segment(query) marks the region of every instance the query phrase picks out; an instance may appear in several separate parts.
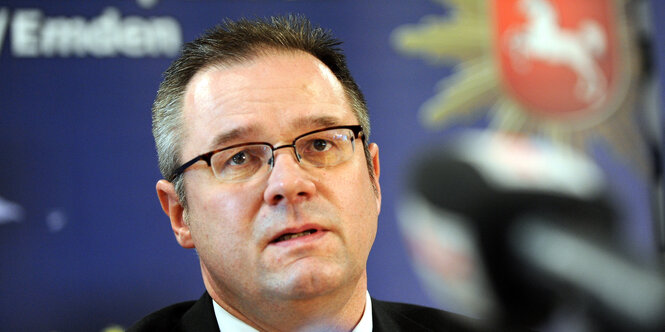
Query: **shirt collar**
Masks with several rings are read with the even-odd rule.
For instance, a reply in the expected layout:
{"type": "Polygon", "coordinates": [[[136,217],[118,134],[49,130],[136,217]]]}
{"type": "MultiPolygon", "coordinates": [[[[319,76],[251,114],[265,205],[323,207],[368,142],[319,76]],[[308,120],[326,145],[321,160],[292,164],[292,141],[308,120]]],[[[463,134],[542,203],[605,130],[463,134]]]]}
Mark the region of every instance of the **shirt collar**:
{"type": "MultiPolygon", "coordinates": [[[[220,331],[254,332],[258,331],[239,319],[232,315],[214,301],[212,299],[214,312],[220,331]]],[[[366,291],[366,299],[364,312],[359,322],[351,332],[371,332],[373,328],[372,313],[372,307],[371,298],[368,291],[366,291]]]]}

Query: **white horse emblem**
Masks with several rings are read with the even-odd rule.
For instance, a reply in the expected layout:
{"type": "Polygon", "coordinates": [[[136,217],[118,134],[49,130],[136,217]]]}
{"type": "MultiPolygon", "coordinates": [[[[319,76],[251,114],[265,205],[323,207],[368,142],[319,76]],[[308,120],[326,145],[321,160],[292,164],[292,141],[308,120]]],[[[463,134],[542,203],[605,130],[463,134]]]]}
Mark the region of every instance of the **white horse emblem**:
{"type": "Polygon", "coordinates": [[[576,82],[574,93],[579,100],[588,103],[598,103],[604,99],[607,88],[607,79],[597,63],[597,59],[605,55],[607,47],[605,34],[600,24],[592,20],[583,20],[576,29],[564,29],[559,25],[558,14],[552,4],[545,0],[520,0],[518,9],[526,16],[527,22],[522,26],[510,29],[506,35],[511,60],[515,69],[520,72],[529,71],[529,59],[540,60],[552,65],[566,66],[576,74],[576,82]]]}

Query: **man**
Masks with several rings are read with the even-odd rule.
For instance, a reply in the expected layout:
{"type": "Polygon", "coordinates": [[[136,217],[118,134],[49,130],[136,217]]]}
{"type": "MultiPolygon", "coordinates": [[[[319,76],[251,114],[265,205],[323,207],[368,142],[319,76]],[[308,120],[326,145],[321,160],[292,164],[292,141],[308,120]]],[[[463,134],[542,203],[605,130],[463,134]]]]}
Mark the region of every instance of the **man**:
{"type": "Polygon", "coordinates": [[[153,127],[163,179],[155,185],[162,208],[169,217],[178,243],[185,248],[197,248],[206,293],[197,301],[178,304],[151,314],[132,327],[130,331],[334,331],[459,330],[451,315],[431,309],[370,299],[367,289],[366,262],[376,234],[378,216],[381,206],[379,147],[369,141],[370,125],[364,98],[347,69],[338,41],[301,17],[281,17],[268,20],[226,22],[185,46],[182,54],[166,72],[153,107],[153,127]]]}

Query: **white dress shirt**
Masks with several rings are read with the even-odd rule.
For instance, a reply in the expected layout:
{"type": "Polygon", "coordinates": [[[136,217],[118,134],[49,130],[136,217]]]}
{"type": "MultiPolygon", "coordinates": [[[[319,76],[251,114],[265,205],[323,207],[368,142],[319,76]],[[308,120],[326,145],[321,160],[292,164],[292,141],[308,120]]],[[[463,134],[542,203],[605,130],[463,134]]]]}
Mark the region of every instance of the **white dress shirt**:
{"type": "MultiPolygon", "coordinates": [[[[215,316],[217,320],[220,331],[225,332],[229,331],[238,332],[257,332],[257,330],[247,324],[229,313],[213,300],[212,299],[215,316]]],[[[371,299],[369,294],[366,290],[366,299],[364,312],[359,322],[351,332],[371,332],[373,328],[371,299]]]]}

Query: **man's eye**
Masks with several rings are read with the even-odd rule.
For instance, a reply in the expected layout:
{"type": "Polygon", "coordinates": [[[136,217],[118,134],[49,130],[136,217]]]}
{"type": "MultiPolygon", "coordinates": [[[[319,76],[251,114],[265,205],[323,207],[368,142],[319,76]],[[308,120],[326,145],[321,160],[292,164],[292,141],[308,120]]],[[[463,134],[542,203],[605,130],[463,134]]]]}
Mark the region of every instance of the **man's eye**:
{"type": "Polygon", "coordinates": [[[317,139],[312,142],[312,147],[314,151],[321,152],[328,150],[331,146],[331,143],[325,140],[321,139],[317,139]]]}
{"type": "Polygon", "coordinates": [[[229,159],[228,164],[231,165],[241,165],[245,164],[248,160],[248,156],[247,156],[246,152],[242,151],[244,152],[239,152],[234,155],[229,159]]]}

